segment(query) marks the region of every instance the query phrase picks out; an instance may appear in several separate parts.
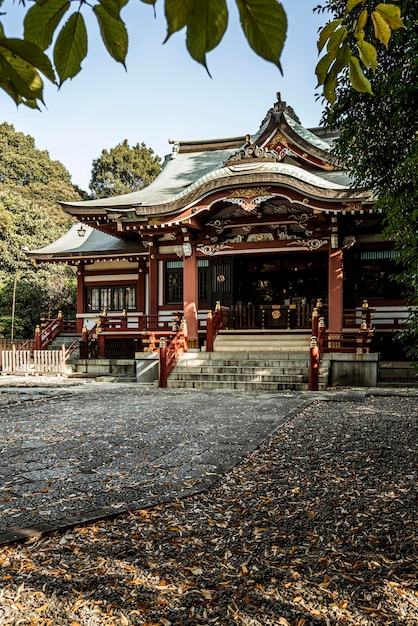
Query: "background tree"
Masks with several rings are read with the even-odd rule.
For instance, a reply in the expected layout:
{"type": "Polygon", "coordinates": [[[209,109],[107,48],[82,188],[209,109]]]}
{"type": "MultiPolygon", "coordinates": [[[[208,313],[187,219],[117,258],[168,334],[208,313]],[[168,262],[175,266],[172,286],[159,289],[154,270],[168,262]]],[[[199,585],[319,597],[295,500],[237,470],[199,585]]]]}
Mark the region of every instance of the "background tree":
{"type": "MultiPolygon", "coordinates": [[[[356,186],[372,189],[377,199],[376,210],[381,210],[385,217],[385,235],[394,239],[398,258],[403,268],[398,277],[405,287],[406,296],[411,304],[418,305],[418,185],[418,28],[418,0],[401,0],[399,4],[404,18],[405,28],[395,32],[387,45],[387,50],[381,48],[378,52],[378,62],[375,72],[371,68],[366,71],[374,96],[355,91],[350,84],[349,77],[343,73],[337,82],[335,104],[326,108],[322,123],[340,129],[340,135],[335,146],[335,153],[347,166],[354,176],[356,186]]],[[[409,331],[405,336],[409,356],[418,359],[418,313],[411,313],[409,331]]],[[[345,2],[328,1],[325,6],[337,19],[343,15],[345,2]]]]}
{"type": "Polygon", "coordinates": [[[143,143],[130,147],[126,139],[121,143],[109,150],[104,149],[100,157],[93,161],[92,174],[89,186],[96,197],[100,198],[118,195],[140,190],[154,180],[161,170],[161,160],[154,152],[143,143]]]}
{"type": "MultiPolygon", "coordinates": [[[[61,0],[45,0],[31,4],[28,9],[23,1],[20,6],[24,20],[24,36],[22,40],[7,37],[0,22],[0,87],[16,101],[36,109],[43,100],[43,76],[60,86],[66,80],[78,74],[88,49],[88,34],[83,12],[92,11],[98,22],[103,42],[110,55],[124,66],[128,48],[128,32],[120,13],[129,0],[93,0],[93,2],[61,0]],[[53,64],[45,52],[52,47],[53,64]]],[[[333,97],[335,80],[343,68],[350,67],[350,79],[355,89],[367,91],[365,77],[359,61],[368,66],[373,63],[375,39],[388,43],[392,31],[403,26],[397,6],[392,2],[373,0],[345,0],[345,13],[339,16],[339,22],[321,33],[321,46],[327,45],[327,52],[321,66],[326,98],[333,97]],[[364,9],[358,21],[353,12],[359,5],[364,9]],[[366,32],[369,18],[373,25],[373,33],[366,32]]],[[[165,0],[164,5],[167,28],[166,42],[175,32],[186,29],[186,45],[190,55],[207,69],[206,54],[220,44],[228,25],[227,0],[165,0]]],[[[258,55],[280,67],[280,58],[287,34],[287,18],[282,4],[276,0],[235,0],[244,34],[250,46],[258,55]]],[[[146,4],[155,6],[158,0],[141,0],[146,4]]]]}
{"type": "Polygon", "coordinates": [[[60,162],[51,160],[47,152],[36,149],[33,138],[15,131],[12,125],[1,123],[0,129],[0,332],[6,337],[10,335],[13,287],[16,281],[16,300],[15,337],[33,337],[34,329],[41,316],[52,317],[60,308],[68,315],[74,315],[75,295],[75,276],[70,267],[47,263],[35,268],[24,253],[24,248],[35,249],[42,247],[55,240],[68,230],[71,220],[56,203],[60,199],[80,199],[79,195],[72,185],[69,173],[60,162]]]}

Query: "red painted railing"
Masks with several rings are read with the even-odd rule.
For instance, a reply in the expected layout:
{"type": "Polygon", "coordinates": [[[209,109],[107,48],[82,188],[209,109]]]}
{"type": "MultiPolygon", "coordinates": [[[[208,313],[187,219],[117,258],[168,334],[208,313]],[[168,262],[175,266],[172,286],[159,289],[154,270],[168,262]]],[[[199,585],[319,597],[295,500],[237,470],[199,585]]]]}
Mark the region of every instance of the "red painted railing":
{"type": "Polygon", "coordinates": [[[229,313],[229,309],[226,307],[221,307],[219,301],[216,306],[215,311],[208,311],[207,317],[206,336],[206,352],[213,352],[215,339],[218,333],[222,328],[224,324],[224,320],[225,316],[229,313]]]}
{"type": "Polygon", "coordinates": [[[64,325],[64,321],[62,316],[58,315],[57,319],[51,320],[46,320],[47,324],[46,327],[41,330],[40,326],[37,326],[35,330],[34,350],[44,350],[57,336],[63,332],[64,325]]]}
{"type": "Polygon", "coordinates": [[[340,332],[331,332],[326,330],[324,318],[322,316],[322,303],[318,300],[317,307],[313,310],[312,317],[312,335],[310,351],[309,389],[312,391],[318,391],[319,375],[319,371],[322,353],[353,353],[362,354],[370,352],[370,345],[374,332],[371,321],[373,309],[368,306],[367,301],[363,301],[361,317],[360,328],[346,329],[340,332]]]}
{"type": "Polygon", "coordinates": [[[159,344],[159,387],[163,388],[167,387],[167,379],[181,356],[187,351],[187,338],[182,328],[168,343],[165,337],[161,337],[159,344]]]}

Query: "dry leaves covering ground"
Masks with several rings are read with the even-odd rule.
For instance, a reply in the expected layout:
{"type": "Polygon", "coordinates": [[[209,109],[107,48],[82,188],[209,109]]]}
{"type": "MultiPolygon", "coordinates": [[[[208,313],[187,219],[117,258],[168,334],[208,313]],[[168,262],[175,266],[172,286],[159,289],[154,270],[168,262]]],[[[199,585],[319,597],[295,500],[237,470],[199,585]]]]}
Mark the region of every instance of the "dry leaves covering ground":
{"type": "Polygon", "coordinates": [[[410,626],[418,624],[418,604],[416,536],[416,481],[418,397],[380,397],[351,401],[314,403],[232,471],[210,492],[68,531],[0,549],[0,621],[1,625],[48,626],[144,625],[293,626],[325,625],[410,626]]]}

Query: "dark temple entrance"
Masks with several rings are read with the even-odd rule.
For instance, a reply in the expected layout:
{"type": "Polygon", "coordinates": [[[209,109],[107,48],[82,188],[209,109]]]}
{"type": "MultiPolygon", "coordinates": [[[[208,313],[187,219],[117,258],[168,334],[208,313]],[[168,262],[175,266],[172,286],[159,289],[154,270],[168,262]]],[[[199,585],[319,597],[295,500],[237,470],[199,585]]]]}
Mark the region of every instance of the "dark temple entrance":
{"type": "Polygon", "coordinates": [[[232,289],[231,326],[235,328],[310,328],[312,310],[318,298],[322,298],[324,303],[327,299],[328,279],[328,253],[307,253],[305,255],[291,254],[248,256],[242,256],[234,258],[232,289]]]}

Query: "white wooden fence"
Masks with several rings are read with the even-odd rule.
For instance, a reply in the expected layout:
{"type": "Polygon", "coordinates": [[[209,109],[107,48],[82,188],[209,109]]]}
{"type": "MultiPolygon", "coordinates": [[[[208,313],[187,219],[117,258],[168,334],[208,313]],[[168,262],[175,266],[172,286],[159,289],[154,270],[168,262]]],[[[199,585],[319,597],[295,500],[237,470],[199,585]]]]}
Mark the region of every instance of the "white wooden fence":
{"type": "Polygon", "coordinates": [[[62,374],[66,372],[65,361],[65,347],[61,350],[35,350],[32,352],[29,350],[2,350],[2,374],[22,373],[29,374],[62,374]]]}

